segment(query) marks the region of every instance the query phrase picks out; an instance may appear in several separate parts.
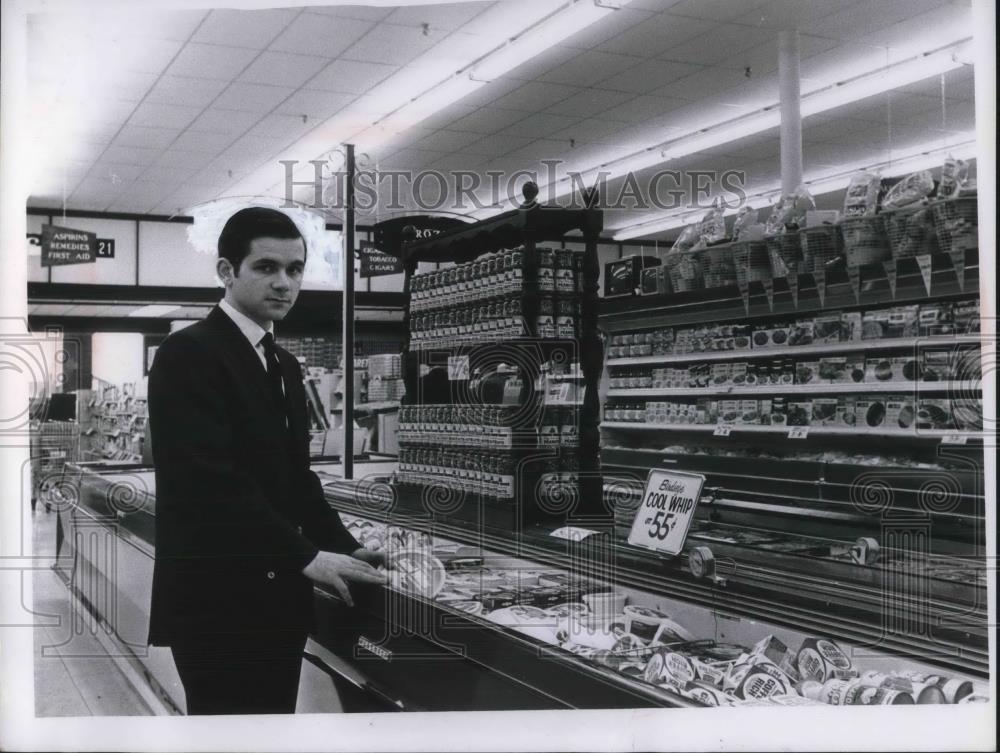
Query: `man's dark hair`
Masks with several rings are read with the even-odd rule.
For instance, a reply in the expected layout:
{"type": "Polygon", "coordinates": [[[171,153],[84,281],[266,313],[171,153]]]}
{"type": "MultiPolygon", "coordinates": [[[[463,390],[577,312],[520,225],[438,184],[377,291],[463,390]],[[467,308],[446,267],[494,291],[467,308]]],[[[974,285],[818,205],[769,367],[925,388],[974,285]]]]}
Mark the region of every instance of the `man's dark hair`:
{"type": "Polygon", "coordinates": [[[302,239],[304,248],[306,244],[299,229],[289,216],[277,210],[264,207],[248,207],[233,214],[225,224],[218,241],[218,257],[229,260],[238,275],[241,262],[249,253],[251,242],[257,238],[302,239]]]}

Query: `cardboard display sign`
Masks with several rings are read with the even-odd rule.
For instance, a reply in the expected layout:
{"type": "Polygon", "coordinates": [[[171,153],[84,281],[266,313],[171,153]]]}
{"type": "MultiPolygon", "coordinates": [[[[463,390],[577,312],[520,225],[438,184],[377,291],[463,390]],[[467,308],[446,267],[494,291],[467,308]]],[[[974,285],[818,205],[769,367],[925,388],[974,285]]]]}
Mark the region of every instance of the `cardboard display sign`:
{"type": "Polygon", "coordinates": [[[636,513],[628,540],[630,544],[655,550],[674,557],[681,552],[693,520],[705,480],[703,475],[663,469],[652,469],[649,474],[641,503],[636,513]]]}

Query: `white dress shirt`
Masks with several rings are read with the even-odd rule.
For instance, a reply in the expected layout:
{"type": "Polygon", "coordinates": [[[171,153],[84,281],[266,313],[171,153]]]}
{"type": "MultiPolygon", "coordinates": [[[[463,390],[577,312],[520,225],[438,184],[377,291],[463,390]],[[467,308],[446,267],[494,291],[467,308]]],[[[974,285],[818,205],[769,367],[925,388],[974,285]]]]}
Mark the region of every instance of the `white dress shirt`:
{"type": "Polygon", "coordinates": [[[266,357],[262,339],[267,332],[273,332],[273,323],[266,329],[262,327],[223,299],[218,306],[229,316],[253,347],[265,371],[267,367],[266,357]]]}

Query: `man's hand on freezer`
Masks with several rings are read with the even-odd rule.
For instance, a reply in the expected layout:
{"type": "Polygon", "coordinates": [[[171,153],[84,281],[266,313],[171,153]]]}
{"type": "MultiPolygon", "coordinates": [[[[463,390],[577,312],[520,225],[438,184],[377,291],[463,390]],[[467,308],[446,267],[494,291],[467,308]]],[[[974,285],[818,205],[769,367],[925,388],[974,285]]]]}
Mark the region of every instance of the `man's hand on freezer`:
{"type": "Polygon", "coordinates": [[[386,584],[386,577],[369,564],[353,556],[324,551],[320,551],[314,559],[303,569],[303,573],[312,580],[321,585],[332,587],[350,607],[354,605],[348,587],[348,582],[377,584],[386,584]]]}

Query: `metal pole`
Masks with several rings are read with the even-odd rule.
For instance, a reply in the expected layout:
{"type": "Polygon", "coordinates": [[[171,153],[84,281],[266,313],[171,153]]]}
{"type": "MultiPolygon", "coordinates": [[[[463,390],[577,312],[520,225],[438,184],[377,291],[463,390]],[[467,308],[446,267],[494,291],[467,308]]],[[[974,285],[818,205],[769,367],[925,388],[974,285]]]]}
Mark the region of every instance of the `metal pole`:
{"type": "Polygon", "coordinates": [[[353,457],[354,445],[353,441],[354,365],[354,286],[355,264],[355,201],[354,188],[355,166],[354,144],[347,144],[346,149],[346,184],[345,191],[346,205],[344,231],[345,262],[343,266],[342,344],[343,364],[343,405],[342,409],[343,427],[342,457],[343,471],[343,479],[353,479],[353,457]]]}
{"type": "Polygon", "coordinates": [[[800,107],[799,40],[798,30],[781,30],[779,34],[779,62],[780,134],[781,183],[783,195],[788,195],[797,189],[802,183],[802,131],[800,107]]]}

